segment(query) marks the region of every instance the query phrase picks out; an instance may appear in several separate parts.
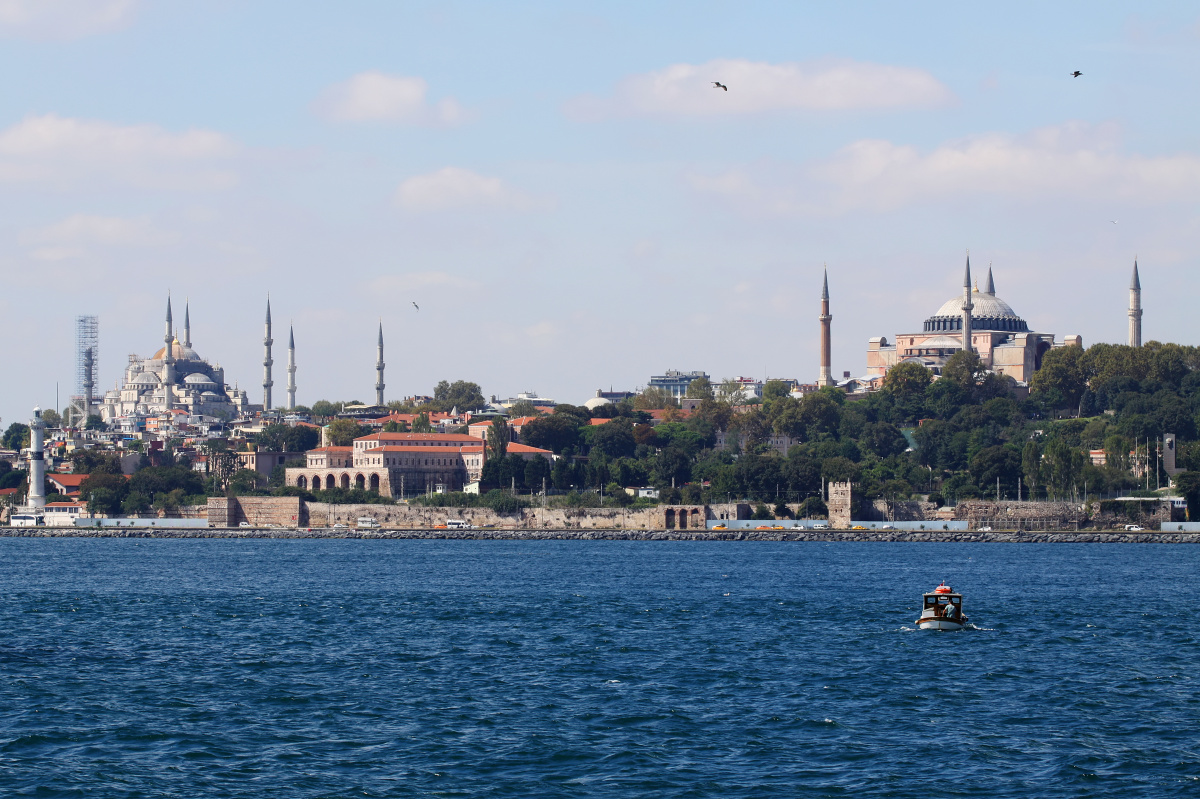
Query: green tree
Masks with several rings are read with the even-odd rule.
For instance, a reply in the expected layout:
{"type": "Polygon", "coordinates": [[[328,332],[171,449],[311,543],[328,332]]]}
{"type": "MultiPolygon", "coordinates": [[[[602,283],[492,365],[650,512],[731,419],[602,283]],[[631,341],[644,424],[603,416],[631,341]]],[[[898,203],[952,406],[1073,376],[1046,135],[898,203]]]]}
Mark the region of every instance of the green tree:
{"type": "Polygon", "coordinates": [[[327,425],[328,440],[332,446],[352,446],[354,440],[363,435],[363,431],[357,422],[351,419],[335,419],[327,425]]]}
{"type": "Polygon", "coordinates": [[[509,428],[506,421],[503,417],[494,417],[487,433],[487,446],[486,461],[503,459],[506,455],[510,437],[509,428]]]}
{"type": "Polygon", "coordinates": [[[678,408],[679,404],[671,393],[666,389],[655,386],[649,386],[634,398],[634,408],[638,410],[652,410],[670,408],[678,408]]]}
{"type": "Polygon", "coordinates": [[[987,372],[986,368],[979,356],[974,350],[959,350],[950,356],[942,370],[941,380],[947,380],[965,391],[972,392],[983,379],[987,372]]]}
{"type": "Polygon", "coordinates": [[[705,377],[700,377],[690,382],[684,395],[688,398],[702,400],[710,400],[714,398],[714,390],[711,381],[705,377]]]}
{"type": "Polygon", "coordinates": [[[21,423],[14,422],[9,425],[3,436],[2,442],[4,448],[12,450],[19,450],[29,445],[30,437],[30,430],[29,426],[21,423]]]}
{"type": "Polygon", "coordinates": [[[516,418],[531,416],[539,416],[541,413],[531,400],[521,399],[511,405],[508,409],[509,417],[516,418]]]}
{"type": "Polygon", "coordinates": [[[1088,376],[1085,370],[1084,350],[1079,347],[1067,346],[1052,349],[1043,356],[1041,368],[1034,373],[1029,382],[1031,394],[1046,395],[1060,398],[1057,406],[1073,408],[1078,406],[1083,392],[1087,385],[1088,376]]]}
{"type": "Polygon", "coordinates": [[[911,361],[905,361],[889,369],[884,378],[883,385],[884,389],[899,397],[922,396],[932,381],[933,376],[929,369],[918,363],[911,361]]]}
{"type": "Polygon", "coordinates": [[[556,413],[549,416],[539,418],[524,425],[521,434],[523,441],[530,446],[551,450],[556,454],[562,454],[566,449],[578,447],[580,439],[580,420],[572,414],[558,413],[556,408],[556,413]]]}
{"type": "Polygon", "coordinates": [[[413,420],[412,432],[417,433],[429,433],[433,431],[433,427],[427,412],[422,412],[413,420]]]}
{"type": "Polygon", "coordinates": [[[328,417],[332,416],[338,412],[337,406],[333,403],[326,400],[319,400],[311,406],[312,415],[320,417],[328,417]]]}
{"type": "Polygon", "coordinates": [[[447,412],[456,407],[461,411],[476,410],[486,407],[486,403],[480,387],[477,383],[467,381],[457,380],[452,383],[442,379],[434,388],[434,404],[437,410],[447,412]]]}
{"type": "Polygon", "coordinates": [[[149,509],[151,504],[149,498],[139,492],[130,492],[125,498],[122,504],[122,509],[125,514],[133,516],[143,513],[149,509]]]}
{"type": "Polygon", "coordinates": [[[600,426],[594,431],[592,439],[595,448],[605,453],[608,458],[631,457],[634,453],[636,443],[631,425],[627,419],[618,419],[600,426]]]}
{"type": "Polygon", "coordinates": [[[248,469],[238,469],[233,475],[229,481],[228,488],[228,492],[236,496],[254,493],[260,486],[263,481],[262,476],[256,470],[248,469]]]}
{"type": "Polygon", "coordinates": [[[62,426],[63,419],[61,414],[53,408],[49,408],[42,411],[42,419],[46,426],[49,427],[57,428],[62,426]]]}
{"type": "Polygon", "coordinates": [[[985,493],[994,489],[999,478],[1001,490],[1015,495],[1017,482],[1021,478],[1022,456],[1008,446],[998,445],[982,449],[971,458],[969,468],[974,481],[985,493]]]}
{"type": "Polygon", "coordinates": [[[887,422],[874,422],[866,425],[859,440],[863,447],[881,458],[885,458],[903,453],[908,447],[907,441],[901,431],[893,425],[887,422]]]}
{"type": "Polygon", "coordinates": [[[1186,499],[1188,519],[1192,521],[1200,520],[1200,472],[1192,471],[1186,471],[1176,475],[1173,480],[1177,491],[1186,499]]]}

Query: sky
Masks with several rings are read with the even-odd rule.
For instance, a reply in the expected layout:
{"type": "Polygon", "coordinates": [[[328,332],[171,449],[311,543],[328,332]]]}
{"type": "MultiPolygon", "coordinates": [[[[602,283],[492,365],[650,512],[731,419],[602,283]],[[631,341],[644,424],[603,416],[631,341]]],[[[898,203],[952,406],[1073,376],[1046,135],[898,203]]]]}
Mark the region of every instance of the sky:
{"type": "Polygon", "coordinates": [[[1143,281],[1144,339],[1194,344],[1200,244],[1200,10],[1190,2],[962,4],[703,2],[362,2],[102,0],[0,0],[0,233],[0,425],[26,420],[33,405],[62,407],[75,389],[74,316],[100,316],[99,390],[115,386],[131,352],[147,357],[161,346],[168,291],[179,320],[190,301],[193,346],[261,402],[264,306],[269,293],[275,325],[275,401],[284,399],[287,327],[296,329],[298,401],[373,399],[376,326],[386,335],[387,399],[430,393],[438,380],[472,380],[502,399],[525,390],[579,404],[600,388],[633,390],[667,369],[816,380],[822,268],[830,272],[834,373],[864,374],[868,338],[913,331],[961,286],[966,252],[981,282],[990,263],[999,295],[1038,331],[1082,336],[1085,344],[1125,341],[1129,276],[1136,256],[1143,281]]]}

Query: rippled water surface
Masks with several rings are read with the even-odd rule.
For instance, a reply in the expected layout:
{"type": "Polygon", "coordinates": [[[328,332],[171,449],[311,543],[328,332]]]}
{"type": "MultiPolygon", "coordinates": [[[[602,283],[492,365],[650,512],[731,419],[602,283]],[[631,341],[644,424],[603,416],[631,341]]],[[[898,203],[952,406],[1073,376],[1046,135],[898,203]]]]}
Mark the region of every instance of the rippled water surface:
{"type": "Polygon", "coordinates": [[[570,796],[758,797],[780,796],[989,797],[1200,796],[1200,656],[1197,649],[1200,546],[796,543],[108,540],[0,540],[0,793],[6,796],[189,797],[570,796]],[[944,578],[963,594],[974,629],[952,634],[914,631],[920,596],[944,578]]]}

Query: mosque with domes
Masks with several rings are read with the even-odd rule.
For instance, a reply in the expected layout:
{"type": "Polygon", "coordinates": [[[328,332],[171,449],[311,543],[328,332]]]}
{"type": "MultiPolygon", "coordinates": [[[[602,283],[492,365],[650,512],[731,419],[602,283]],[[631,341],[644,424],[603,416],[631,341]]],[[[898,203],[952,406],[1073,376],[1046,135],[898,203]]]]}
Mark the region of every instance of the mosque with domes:
{"type": "Polygon", "coordinates": [[[190,332],[190,309],[186,308],[182,337],[173,328],[171,305],[168,297],[166,316],[166,333],[163,346],[149,358],[130,357],[122,383],[99,399],[99,413],[104,423],[111,423],[120,417],[135,416],[151,416],[179,410],[189,414],[225,418],[234,418],[251,409],[246,391],[225,384],[223,368],[201,358],[192,347],[190,332]]]}
{"type": "Polygon", "coordinates": [[[1083,346],[1080,336],[1066,336],[1061,343],[1056,343],[1055,334],[1035,331],[1003,300],[997,296],[990,266],[983,291],[972,282],[968,256],[963,294],[947,301],[933,315],[926,319],[920,332],[898,334],[892,344],[883,336],[870,339],[867,352],[868,376],[882,376],[893,366],[903,362],[918,363],[938,374],[953,353],[966,349],[974,350],[990,371],[1008,376],[1021,383],[1027,383],[1035,371],[1040,368],[1044,354],[1055,346],[1083,346]]]}

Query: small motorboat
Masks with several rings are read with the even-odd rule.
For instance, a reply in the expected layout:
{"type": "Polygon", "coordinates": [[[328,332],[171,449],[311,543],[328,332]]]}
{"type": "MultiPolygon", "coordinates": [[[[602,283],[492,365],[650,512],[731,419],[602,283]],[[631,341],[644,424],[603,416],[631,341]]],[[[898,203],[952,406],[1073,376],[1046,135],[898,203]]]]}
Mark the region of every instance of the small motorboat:
{"type": "Polygon", "coordinates": [[[920,629],[926,629],[950,631],[963,629],[968,620],[962,609],[962,595],[953,592],[952,588],[943,582],[931,592],[923,595],[923,608],[920,618],[915,622],[920,629]]]}

